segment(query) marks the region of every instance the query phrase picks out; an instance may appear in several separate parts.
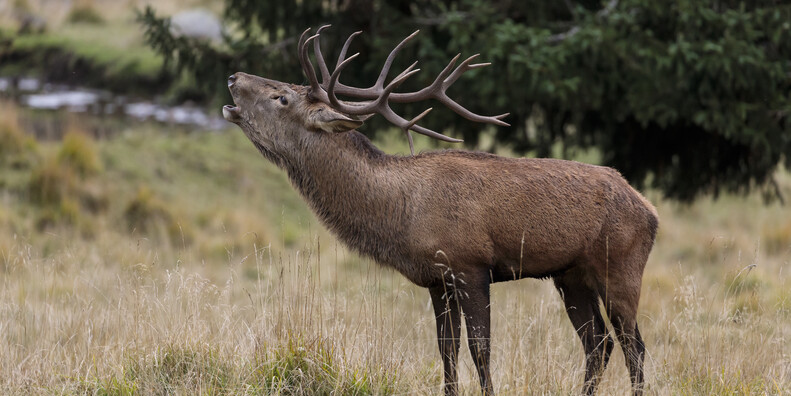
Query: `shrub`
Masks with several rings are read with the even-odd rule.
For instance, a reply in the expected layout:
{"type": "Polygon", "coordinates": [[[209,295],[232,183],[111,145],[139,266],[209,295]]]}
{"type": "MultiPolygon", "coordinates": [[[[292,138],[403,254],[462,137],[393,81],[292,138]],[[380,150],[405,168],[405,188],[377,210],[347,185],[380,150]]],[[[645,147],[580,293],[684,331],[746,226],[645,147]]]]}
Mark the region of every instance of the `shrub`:
{"type": "Polygon", "coordinates": [[[173,219],[169,209],[159,200],[155,197],[150,189],[145,186],[140,186],[134,198],[128,203],[124,212],[124,216],[130,228],[135,229],[143,229],[147,228],[149,224],[155,221],[169,222],[173,219]]]}
{"type": "Polygon", "coordinates": [[[105,22],[103,17],[96,11],[92,1],[79,1],[71,9],[66,19],[69,23],[80,24],[78,23],[91,24],[102,24],[105,22]]]}
{"type": "Polygon", "coordinates": [[[88,181],[80,185],[79,198],[80,206],[91,213],[98,213],[106,211],[110,204],[110,201],[105,190],[100,183],[88,181]]]}
{"type": "Polygon", "coordinates": [[[89,136],[81,132],[74,130],[70,130],[64,137],[61,147],[57,155],[57,159],[60,165],[67,166],[73,168],[79,175],[84,176],[96,174],[102,169],[100,160],[93,141],[89,136]]]}
{"type": "Polygon", "coordinates": [[[9,123],[4,119],[0,125],[0,158],[5,158],[10,155],[18,152],[24,150],[24,135],[20,130],[13,125],[9,123]]]}
{"type": "Polygon", "coordinates": [[[166,203],[157,198],[149,188],[145,186],[141,186],[138,190],[135,196],[127,205],[124,211],[124,216],[131,231],[138,231],[155,234],[164,230],[165,235],[173,242],[178,242],[189,243],[192,239],[192,233],[189,228],[183,226],[166,203]]]}
{"type": "Polygon", "coordinates": [[[14,168],[23,168],[29,166],[38,150],[36,142],[34,138],[25,134],[17,122],[15,111],[4,108],[0,110],[0,165],[8,165],[14,168]]]}
{"type": "Polygon", "coordinates": [[[785,224],[768,228],[763,231],[763,237],[762,239],[765,250],[768,254],[775,255],[779,255],[789,251],[791,251],[791,223],[787,223],[785,224]]]}
{"type": "Polygon", "coordinates": [[[84,235],[92,234],[91,223],[80,217],[83,209],[93,213],[105,210],[110,205],[103,188],[99,184],[92,182],[91,176],[101,171],[101,163],[92,139],[85,134],[72,130],[66,134],[60,147],[55,155],[45,159],[34,166],[30,173],[27,185],[30,201],[42,208],[36,224],[39,229],[44,229],[56,224],[79,225],[84,235]]]}
{"type": "Polygon", "coordinates": [[[32,202],[41,205],[55,207],[60,206],[62,201],[67,197],[75,195],[77,188],[77,179],[71,168],[62,166],[57,160],[51,158],[46,160],[32,170],[28,186],[29,195],[32,202]]]}
{"type": "Polygon", "coordinates": [[[55,225],[60,224],[77,225],[80,223],[81,219],[79,206],[77,202],[70,198],[65,198],[60,201],[58,205],[53,205],[45,207],[38,217],[36,224],[37,230],[44,230],[55,225]]]}

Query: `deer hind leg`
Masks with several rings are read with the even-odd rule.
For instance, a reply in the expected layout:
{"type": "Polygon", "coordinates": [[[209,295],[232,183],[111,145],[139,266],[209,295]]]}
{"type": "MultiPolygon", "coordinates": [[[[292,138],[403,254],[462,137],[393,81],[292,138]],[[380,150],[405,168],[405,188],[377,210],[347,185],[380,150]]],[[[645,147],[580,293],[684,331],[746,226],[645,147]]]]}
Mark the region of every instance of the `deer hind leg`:
{"type": "Polygon", "coordinates": [[[436,318],[436,327],[439,350],[443,361],[444,388],[444,394],[448,396],[454,396],[458,394],[457,381],[457,372],[456,367],[460,342],[459,340],[461,329],[461,325],[460,312],[458,300],[453,298],[453,295],[448,293],[446,287],[440,286],[429,289],[436,318]]]}
{"type": "Polygon", "coordinates": [[[642,395],[644,391],[644,372],[645,344],[640,334],[636,320],[641,288],[643,270],[653,244],[653,238],[642,241],[635,241],[628,253],[620,257],[616,256],[610,262],[608,267],[610,270],[608,276],[604,278],[599,291],[605,302],[605,310],[614,328],[618,340],[623,350],[632,385],[633,394],[637,396],[642,395]]]}
{"type": "Polygon", "coordinates": [[[483,395],[494,395],[493,386],[490,371],[490,356],[491,352],[490,333],[490,296],[488,278],[486,282],[471,283],[468,287],[459,290],[457,294],[466,323],[469,348],[477,371],[483,395]]]}
{"type": "MultiPolygon", "coordinates": [[[[629,371],[634,395],[642,395],[644,388],[644,371],[645,345],[639,331],[636,320],[637,307],[639,298],[640,280],[638,279],[635,286],[628,288],[610,289],[607,294],[606,310],[612,324],[615,329],[616,335],[624,353],[627,367],[629,371]]],[[[635,279],[630,281],[635,284],[635,279]]]]}
{"type": "Polygon", "coordinates": [[[564,277],[554,278],[555,285],[560,293],[569,317],[582,342],[585,354],[586,372],[583,393],[587,395],[593,395],[596,391],[601,376],[607,365],[614,343],[607,329],[599,309],[599,297],[598,292],[586,285],[580,280],[569,274],[564,277]]]}

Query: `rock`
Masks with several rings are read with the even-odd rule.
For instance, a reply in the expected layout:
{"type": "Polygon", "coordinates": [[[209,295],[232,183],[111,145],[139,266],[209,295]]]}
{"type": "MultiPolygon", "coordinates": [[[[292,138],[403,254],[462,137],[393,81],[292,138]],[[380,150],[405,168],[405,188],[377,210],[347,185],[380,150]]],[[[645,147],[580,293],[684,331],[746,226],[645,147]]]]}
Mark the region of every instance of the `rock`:
{"type": "Polygon", "coordinates": [[[183,11],[176,14],[171,18],[171,33],[176,36],[184,36],[193,38],[206,39],[210,41],[220,41],[222,38],[223,27],[220,21],[214,14],[207,10],[203,9],[193,9],[191,10],[183,11]]]}

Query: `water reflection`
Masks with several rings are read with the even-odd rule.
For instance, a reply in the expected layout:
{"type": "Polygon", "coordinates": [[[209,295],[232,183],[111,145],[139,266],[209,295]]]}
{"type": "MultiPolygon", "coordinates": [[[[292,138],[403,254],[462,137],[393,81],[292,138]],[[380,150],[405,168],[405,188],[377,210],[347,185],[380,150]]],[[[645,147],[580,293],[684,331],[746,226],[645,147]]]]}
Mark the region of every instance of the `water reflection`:
{"type": "Polygon", "coordinates": [[[62,92],[56,92],[28,95],[22,97],[22,103],[27,106],[37,109],[56,110],[61,109],[65,109],[76,112],[84,112],[88,110],[89,106],[94,105],[98,103],[99,95],[93,92],[75,91],[64,91],[62,92]]]}
{"type": "Polygon", "coordinates": [[[189,129],[208,130],[220,130],[229,126],[219,115],[210,115],[203,108],[187,104],[175,106],[164,106],[149,100],[134,99],[104,91],[44,83],[34,78],[0,78],[0,98],[6,106],[11,102],[15,105],[29,110],[20,115],[20,121],[39,138],[50,139],[60,139],[67,123],[78,117],[80,123],[92,129],[97,138],[106,137],[119,131],[131,122],[153,122],[169,126],[182,126],[189,129]]]}

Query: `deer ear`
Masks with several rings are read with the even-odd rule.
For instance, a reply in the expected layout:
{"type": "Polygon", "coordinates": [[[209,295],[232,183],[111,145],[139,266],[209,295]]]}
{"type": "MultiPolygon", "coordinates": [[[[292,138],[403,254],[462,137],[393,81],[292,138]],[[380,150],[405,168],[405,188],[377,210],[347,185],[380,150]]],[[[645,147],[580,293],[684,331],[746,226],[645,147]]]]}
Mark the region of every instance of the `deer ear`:
{"type": "Polygon", "coordinates": [[[357,128],[363,124],[363,122],[358,120],[353,119],[343,114],[328,108],[321,108],[313,113],[311,116],[311,122],[313,127],[329,132],[336,132],[334,133],[345,132],[357,128]]]}

